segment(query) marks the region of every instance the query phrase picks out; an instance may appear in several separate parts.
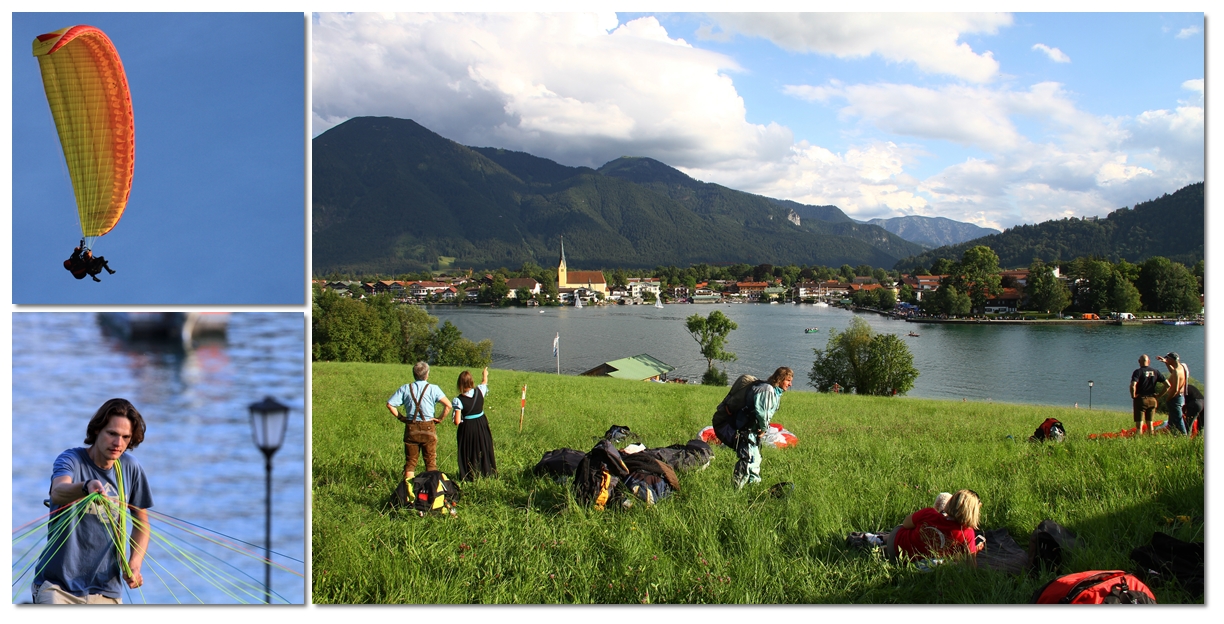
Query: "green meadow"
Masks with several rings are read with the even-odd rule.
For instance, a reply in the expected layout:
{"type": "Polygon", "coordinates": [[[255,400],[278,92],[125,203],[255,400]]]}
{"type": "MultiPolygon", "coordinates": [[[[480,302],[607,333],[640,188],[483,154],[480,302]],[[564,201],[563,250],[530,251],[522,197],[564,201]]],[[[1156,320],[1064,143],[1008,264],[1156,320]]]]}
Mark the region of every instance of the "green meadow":
{"type": "MultiPolygon", "coordinates": [[[[1128,553],[1160,530],[1185,540],[1204,540],[1204,447],[1202,438],[1151,436],[1140,439],[1089,440],[1086,435],[1131,427],[1129,412],[788,392],[775,419],[800,438],[795,448],[763,450],[763,484],[735,491],[729,482],[735,454],[719,445],[708,469],[680,474],[681,490],[652,508],[611,505],[602,512],[576,505],[568,488],[530,473],[545,451],[566,446],[587,451],[611,424],[627,425],[651,447],[686,442],[705,426],[726,389],[492,370],[486,408],[496,447],[499,477],[459,484],[463,491],[457,517],[421,516],[386,505],[403,467],[402,426],[384,407],[388,396],[412,378],[409,365],[313,363],[312,446],[313,602],[321,603],[1027,603],[1053,573],[1018,576],[950,562],[928,572],[844,545],[848,532],[890,529],[918,508],[930,506],[938,492],[971,487],[983,497],[983,529],[1005,527],[1023,548],[1038,522],[1050,517],[1078,534],[1082,545],[1065,556],[1063,572],[1134,568],[1128,553]],[[1046,417],[1062,420],[1069,435],[1064,443],[1033,444],[1025,441],[1046,417]],[[790,495],[774,499],[766,489],[781,480],[795,483],[790,495]],[[520,389],[527,384],[526,416],[520,433],[520,389]]],[[[439,425],[439,468],[452,477],[458,472],[454,425],[439,425]]],[[[453,397],[459,368],[434,367],[429,379],[453,397]]],[[[1160,603],[1199,602],[1174,584],[1153,590],[1160,603]]],[[[806,382],[806,369],[797,364],[796,389],[806,382]]]]}

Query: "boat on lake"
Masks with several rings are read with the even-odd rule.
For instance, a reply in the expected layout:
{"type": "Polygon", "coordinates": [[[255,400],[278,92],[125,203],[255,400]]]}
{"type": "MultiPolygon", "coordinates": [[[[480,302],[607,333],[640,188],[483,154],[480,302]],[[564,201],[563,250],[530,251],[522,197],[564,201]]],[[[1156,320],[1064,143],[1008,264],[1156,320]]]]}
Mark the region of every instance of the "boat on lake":
{"type": "Polygon", "coordinates": [[[919,334],[915,332],[911,331],[907,334],[910,337],[919,337],[919,334]]]}
{"type": "Polygon", "coordinates": [[[807,334],[817,333],[820,329],[817,327],[810,327],[812,328],[807,328],[803,331],[807,334]]]}
{"type": "Polygon", "coordinates": [[[655,307],[661,309],[663,309],[664,305],[661,300],[662,299],[656,299],[654,306],[655,307]]]}

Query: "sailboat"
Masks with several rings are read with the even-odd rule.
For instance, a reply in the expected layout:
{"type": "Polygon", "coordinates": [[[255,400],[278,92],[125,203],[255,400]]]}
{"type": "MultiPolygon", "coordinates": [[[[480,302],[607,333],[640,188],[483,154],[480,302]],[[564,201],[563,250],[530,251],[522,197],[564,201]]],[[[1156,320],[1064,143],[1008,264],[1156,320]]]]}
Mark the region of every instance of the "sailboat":
{"type": "Polygon", "coordinates": [[[665,308],[663,302],[662,304],[661,298],[656,298],[655,302],[654,307],[661,309],[665,308]]]}
{"type": "Polygon", "coordinates": [[[580,309],[584,306],[582,304],[581,302],[581,298],[575,294],[575,302],[574,307],[580,309]]]}

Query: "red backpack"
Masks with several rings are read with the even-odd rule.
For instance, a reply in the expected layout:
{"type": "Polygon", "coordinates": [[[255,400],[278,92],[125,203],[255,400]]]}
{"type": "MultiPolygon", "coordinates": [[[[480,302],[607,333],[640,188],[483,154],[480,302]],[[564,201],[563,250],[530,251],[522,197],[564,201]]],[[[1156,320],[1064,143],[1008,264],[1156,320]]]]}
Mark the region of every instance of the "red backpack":
{"type": "Polygon", "coordinates": [[[1038,591],[1033,602],[1037,604],[1155,604],[1156,600],[1149,588],[1136,577],[1121,570],[1111,571],[1088,571],[1063,576],[1055,579],[1038,591]]]}

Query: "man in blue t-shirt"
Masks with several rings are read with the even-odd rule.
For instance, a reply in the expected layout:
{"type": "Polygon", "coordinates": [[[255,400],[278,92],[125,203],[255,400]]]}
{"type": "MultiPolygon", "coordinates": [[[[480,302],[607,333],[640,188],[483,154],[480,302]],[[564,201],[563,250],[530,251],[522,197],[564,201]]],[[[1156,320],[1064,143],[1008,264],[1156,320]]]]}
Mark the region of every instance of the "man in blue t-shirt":
{"type": "Polygon", "coordinates": [[[402,386],[388,399],[387,407],[395,417],[406,425],[404,434],[405,460],[403,475],[405,482],[410,481],[415,475],[415,468],[419,455],[423,455],[427,471],[437,471],[436,453],[437,439],[435,423],[444,421],[451,412],[452,404],[438,385],[428,383],[429,367],[427,363],[420,361],[413,366],[414,382],[402,386]],[[434,415],[436,402],[441,402],[445,407],[441,419],[435,419],[434,415]],[[399,406],[404,406],[407,415],[400,415],[399,406]]]}
{"type": "Polygon", "coordinates": [[[143,584],[141,569],[150,538],[147,509],[153,505],[149,485],[141,466],[128,451],[136,448],[144,440],[145,426],[142,416],[128,400],[116,398],[106,401],[88,423],[85,442],[91,446],[70,449],[61,453],[54,463],[50,492],[52,514],[48,533],[51,537],[39,558],[37,574],[31,586],[35,604],[117,604],[121,602],[122,581],[134,590],[143,584]],[[125,518],[130,514],[132,523],[129,555],[125,518]]]}

